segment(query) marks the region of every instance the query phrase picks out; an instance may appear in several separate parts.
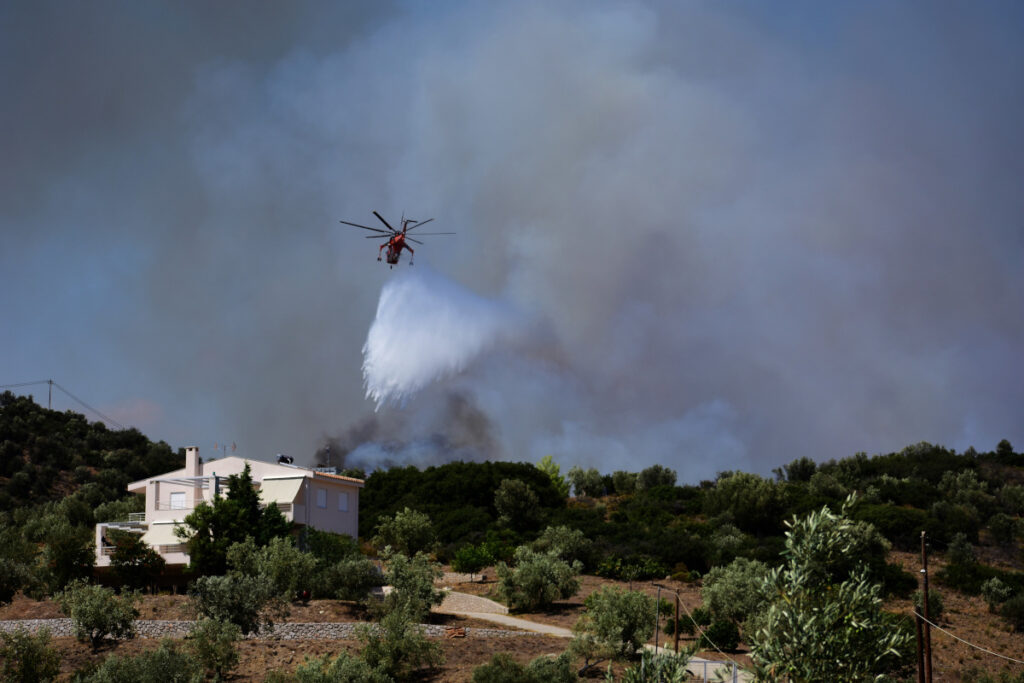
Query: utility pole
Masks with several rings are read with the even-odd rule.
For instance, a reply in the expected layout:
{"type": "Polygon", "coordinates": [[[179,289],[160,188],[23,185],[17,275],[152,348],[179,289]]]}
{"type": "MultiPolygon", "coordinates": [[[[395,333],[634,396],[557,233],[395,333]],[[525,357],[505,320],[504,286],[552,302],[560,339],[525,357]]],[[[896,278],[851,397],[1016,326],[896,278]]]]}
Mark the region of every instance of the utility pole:
{"type": "Polygon", "coordinates": [[[676,654],[679,654],[680,624],[679,620],[680,614],[680,598],[677,591],[675,594],[676,599],[675,610],[674,639],[674,649],[676,654]]]}
{"type": "Polygon", "coordinates": [[[922,578],[922,609],[924,620],[923,629],[924,635],[925,683],[932,683],[932,662],[930,638],[930,626],[928,580],[927,561],[926,538],[926,531],[921,531],[921,548],[922,568],[920,571],[922,578]]]}
{"type": "Polygon", "coordinates": [[[924,662],[922,618],[920,608],[915,605],[914,609],[916,633],[917,674],[917,683],[925,683],[925,667],[924,662]]]}
{"type": "Polygon", "coordinates": [[[53,380],[49,379],[47,382],[48,386],[48,409],[52,410],[52,394],[53,380]]]}

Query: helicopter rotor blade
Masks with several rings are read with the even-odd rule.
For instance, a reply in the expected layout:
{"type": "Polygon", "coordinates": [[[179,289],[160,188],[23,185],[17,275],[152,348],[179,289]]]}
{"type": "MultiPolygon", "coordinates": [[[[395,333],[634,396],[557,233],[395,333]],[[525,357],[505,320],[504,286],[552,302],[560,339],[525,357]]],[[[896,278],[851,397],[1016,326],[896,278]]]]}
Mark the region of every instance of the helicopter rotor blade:
{"type": "Polygon", "coordinates": [[[425,243],[411,237],[406,237],[407,240],[421,245],[425,243]]]}
{"type": "Polygon", "coordinates": [[[411,221],[415,224],[409,226],[406,230],[412,230],[428,223],[434,220],[433,218],[422,221],[411,221]]]}
{"type": "Polygon", "coordinates": [[[373,213],[393,234],[399,232],[393,228],[375,209],[373,213]]]}
{"type": "Polygon", "coordinates": [[[418,238],[419,237],[431,235],[449,235],[458,234],[455,232],[432,232],[428,233],[417,233],[418,238]]]}
{"type": "MultiPolygon", "coordinates": [[[[378,239],[376,240],[382,239],[389,234],[384,232],[384,236],[375,235],[365,236],[366,239],[378,239]]],[[[385,231],[380,231],[383,232],[385,231]]]]}
{"type": "Polygon", "coordinates": [[[347,225],[379,233],[386,234],[391,234],[388,231],[363,225],[357,224],[342,220],[339,220],[339,222],[347,225]]]}

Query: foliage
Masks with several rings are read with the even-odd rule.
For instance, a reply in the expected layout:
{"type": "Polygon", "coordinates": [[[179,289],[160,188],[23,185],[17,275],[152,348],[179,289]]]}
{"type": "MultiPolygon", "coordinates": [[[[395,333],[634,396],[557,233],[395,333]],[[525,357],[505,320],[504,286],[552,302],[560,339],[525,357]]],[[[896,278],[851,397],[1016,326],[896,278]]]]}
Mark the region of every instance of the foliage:
{"type": "Polygon", "coordinates": [[[40,559],[40,578],[48,593],[53,594],[63,589],[73,581],[86,579],[91,576],[95,558],[95,544],[93,535],[88,528],[73,525],[65,519],[51,518],[46,521],[52,521],[44,533],[43,539],[45,543],[40,559]]]}
{"type": "Polygon", "coordinates": [[[295,547],[290,537],[274,538],[265,546],[258,549],[250,536],[245,542],[233,545],[227,550],[227,560],[233,573],[265,577],[270,584],[272,595],[282,600],[289,601],[295,599],[301,591],[308,591],[316,573],[316,559],[312,554],[302,552],[295,547]]]}
{"type": "Polygon", "coordinates": [[[727,652],[735,651],[738,646],[740,639],[739,631],[735,622],[724,619],[715,619],[702,633],[699,647],[706,649],[715,649],[727,652]]]}
{"type": "Polygon", "coordinates": [[[996,612],[998,607],[1012,597],[1012,590],[997,577],[993,577],[982,584],[981,592],[988,605],[990,612],[996,612]]]}
{"type": "Polygon", "coordinates": [[[226,485],[228,489],[226,496],[217,496],[211,504],[202,501],[183,521],[183,526],[176,529],[176,533],[187,543],[190,559],[189,570],[201,574],[224,574],[227,568],[227,550],[236,543],[243,543],[251,536],[258,547],[266,546],[273,538],[284,537],[290,534],[291,526],[274,504],[262,507],[258,493],[254,487],[250,469],[247,463],[242,473],[229,476],[226,485]]]}
{"type": "Polygon", "coordinates": [[[634,581],[666,576],[667,571],[666,567],[656,560],[650,557],[636,555],[625,557],[610,555],[600,563],[595,573],[599,576],[629,581],[634,581]]]}
{"type": "Polygon", "coordinates": [[[427,619],[432,606],[441,604],[444,593],[434,588],[434,580],[442,575],[441,566],[424,553],[420,552],[411,558],[400,553],[388,553],[383,558],[387,566],[385,582],[393,588],[383,601],[383,613],[402,611],[417,623],[427,619]]]}
{"type": "Polygon", "coordinates": [[[0,605],[11,601],[16,592],[32,582],[32,568],[35,561],[36,550],[33,544],[26,540],[18,530],[0,521],[0,605]]]}
{"type": "Polygon", "coordinates": [[[586,610],[573,627],[574,637],[572,648],[574,652],[609,657],[625,657],[634,655],[653,634],[655,626],[655,599],[637,591],[624,591],[617,587],[605,586],[601,590],[594,592],[585,599],[586,610]]]}
{"type": "Polygon", "coordinates": [[[352,601],[365,604],[374,588],[384,585],[383,575],[375,563],[366,557],[357,556],[343,559],[323,569],[317,574],[314,593],[324,597],[328,596],[341,600],[352,601]]]}
{"type": "Polygon", "coordinates": [[[141,535],[112,529],[108,531],[115,547],[110,559],[112,571],[120,583],[133,589],[141,589],[151,586],[164,569],[166,562],[155,550],[141,540],[141,535]]]}
{"type": "Polygon", "coordinates": [[[604,482],[600,473],[597,469],[592,467],[585,470],[578,465],[574,465],[567,474],[567,478],[572,485],[573,491],[576,497],[582,496],[597,497],[604,495],[604,482]]]}
{"type": "Polygon", "coordinates": [[[379,551],[383,551],[386,547],[390,547],[393,551],[410,556],[422,552],[431,553],[436,547],[436,535],[428,515],[406,507],[392,517],[383,516],[377,526],[377,533],[373,540],[373,544],[379,551]]]}
{"type": "Polygon", "coordinates": [[[499,516],[499,522],[514,529],[521,530],[534,529],[540,520],[540,509],[538,496],[526,482],[516,479],[507,479],[502,481],[495,493],[494,506],[499,516]]]}
{"type": "Polygon", "coordinates": [[[572,667],[568,656],[564,654],[557,657],[541,656],[524,665],[518,662],[506,653],[494,654],[488,663],[476,667],[473,672],[472,683],[573,683],[579,679],[572,667]]]}
{"type": "Polygon", "coordinates": [[[302,683],[389,683],[392,679],[380,672],[375,670],[360,657],[346,652],[341,652],[332,660],[327,654],[320,658],[306,658],[303,663],[296,669],[294,677],[287,679],[302,683]]]}
{"type": "Polygon", "coordinates": [[[641,655],[641,662],[624,670],[622,679],[622,683],[681,683],[691,678],[686,668],[692,655],[688,652],[681,652],[677,654],[666,652],[656,654],[646,650],[641,655]]]}
{"type": "Polygon", "coordinates": [[[635,493],[637,486],[637,474],[625,471],[615,471],[611,474],[614,492],[619,495],[627,495],[635,493]]]}
{"type": "Polygon", "coordinates": [[[547,552],[570,564],[578,562],[584,567],[593,562],[593,543],[586,537],[582,531],[565,526],[548,526],[532,544],[532,549],[537,552],[547,552]]]}
{"type": "Polygon", "coordinates": [[[50,681],[56,678],[60,671],[60,653],[50,645],[50,630],[43,628],[35,635],[19,627],[16,631],[0,632],[0,681],[7,683],[30,683],[50,681]]]}
{"type": "Polygon", "coordinates": [[[187,653],[179,650],[171,640],[164,638],[158,649],[144,652],[134,656],[126,656],[110,655],[103,663],[84,679],[83,683],[201,683],[204,679],[201,665],[187,653]]]}
{"type": "Polygon", "coordinates": [[[361,656],[371,668],[397,680],[405,680],[411,671],[440,664],[443,660],[443,652],[438,644],[427,639],[422,628],[407,609],[401,603],[397,603],[396,607],[386,612],[377,624],[364,625],[357,630],[357,635],[364,644],[361,656]]]}
{"type": "Polygon", "coordinates": [[[846,515],[854,500],[849,498],[838,515],[826,508],[788,523],[783,566],[772,570],[765,579],[764,591],[774,598],[755,632],[748,634],[753,656],[763,676],[773,679],[787,677],[795,683],[814,681],[860,681],[898,666],[911,648],[911,636],[905,629],[895,629],[881,610],[880,585],[869,581],[865,564],[851,566],[849,555],[864,542],[865,533],[846,515]]]}
{"type": "Polygon", "coordinates": [[[656,464],[640,471],[637,476],[636,483],[636,487],[638,491],[643,491],[661,486],[666,486],[670,487],[675,485],[677,477],[676,471],[658,464],[656,464]]]}
{"type": "Polygon", "coordinates": [[[582,567],[579,562],[569,564],[551,553],[537,553],[522,545],[515,552],[515,567],[511,568],[503,562],[497,565],[499,580],[497,590],[499,595],[513,611],[532,611],[551,604],[557,600],[571,597],[579,588],[578,575],[582,567]]]}
{"type": "Polygon", "coordinates": [[[454,571],[459,572],[468,573],[472,576],[479,572],[484,568],[494,563],[494,558],[483,544],[475,546],[471,544],[463,547],[456,552],[451,564],[454,571]]]}
{"type": "Polygon", "coordinates": [[[62,612],[71,618],[75,635],[80,640],[90,642],[94,652],[105,637],[126,638],[134,637],[134,622],[140,614],[135,606],[139,599],[138,592],[125,592],[119,597],[110,589],[102,586],[90,584],[84,580],[78,579],[70,583],[63,592],[55,596],[61,607],[62,612]]]}
{"type": "Polygon", "coordinates": [[[554,462],[553,456],[549,455],[545,455],[536,466],[541,471],[545,473],[551,480],[554,487],[564,499],[568,497],[570,488],[569,483],[564,476],[561,475],[559,465],[554,462]]]}
{"type": "Polygon", "coordinates": [[[277,610],[270,605],[274,595],[274,586],[265,575],[244,575],[237,572],[222,576],[206,576],[196,579],[190,587],[189,594],[192,601],[192,608],[198,616],[234,624],[245,634],[256,632],[262,628],[273,629],[273,615],[277,610]]]}
{"type": "Polygon", "coordinates": [[[749,615],[762,608],[768,597],[762,591],[765,578],[769,570],[767,565],[761,562],[744,558],[738,558],[727,566],[713,568],[704,576],[701,594],[705,606],[716,619],[729,621],[738,624],[746,620],[749,615]]]}
{"type": "Polygon", "coordinates": [[[947,549],[947,559],[950,564],[957,565],[971,565],[976,563],[976,556],[973,547],[968,540],[966,534],[962,533],[957,533],[952,538],[947,549]]]}
{"type": "Polygon", "coordinates": [[[1002,606],[999,613],[1013,626],[1016,631],[1024,631],[1024,593],[1018,593],[1017,595],[1007,600],[1002,606]]]}
{"type": "Polygon", "coordinates": [[[705,493],[704,504],[705,511],[710,515],[728,512],[741,530],[755,534],[764,534],[777,532],[785,505],[783,490],[778,484],[754,474],[739,472],[726,472],[720,475],[714,486],[705,493]]]}
{"type": "Polygon", "coordinates": [[[1016,528],[1016,521],[1007,514],[1001,512],[995,514],[990,517],[987,523],[993,539],[997,545],[1004,547],[1012,547],[1014,544],[1016,528]]]}
{"type": "Polygon", "coordinates": [[[130,513],[141,513],[145,511],[145,497],[133,494],[120,499],[103,503],[97,506],[93,512],[93,518],[96,523],[109,522],[119,522],[128,521],[130,513]]]}
{"type": "Polygon", "coordinates": [[[208,672],[213,673],[215,680],[225,680],[229,673],[239,664],[239,656],[236,644],[242,637],[241,629],[233,623],[204,618],[196,622],[188,637],[189,646],[194,657],[208,672]]]}

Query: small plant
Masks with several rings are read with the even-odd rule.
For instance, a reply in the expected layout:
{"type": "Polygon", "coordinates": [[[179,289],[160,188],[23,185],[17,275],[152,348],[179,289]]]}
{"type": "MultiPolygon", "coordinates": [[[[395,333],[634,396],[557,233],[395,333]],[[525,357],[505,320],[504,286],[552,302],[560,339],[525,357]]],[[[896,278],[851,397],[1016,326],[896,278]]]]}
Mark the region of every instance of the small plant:
{"type": "Polygon", "coordinates": [[[1024,631],[1024,593],[1021,593],[1007,600],[1002,606],[1000,610],[1000,614],[1007,619],[1017,632],[1024,631]]]}
{"type": "Polygon", "coordinates": [[[998,607],[1012,597],[1012,590],[1003,582],[997,577],[993,577],[985,582],[982,586],[982,594],[988,605],[990,612],[996,612],[998,607]]]}
{"type": "Polygon", "coordinates": [[[473,672],[472,683],[573,683],[578,680],[577,674],[572,669],[568,656],[564,654],[558,657],[542,656],[532,660],[527,666],[519,663],[506,653],[497,653],[488,663],[478,666],[473,672]]]}
{"type": "MultiPolygon", "coordinates": [[[[928,619],[936,623],[941,617],[944,610],[944,604],[940,593],[933,588],[929,591],[928,608],[928,619]]],[[[915,607],[920,610],[922,615],[924,614],[923,607],[923,595],[921,590],[914,592],[913,599],[915,607]]]]}
{"type": "Polygon", "coordinates": [[[84,683],[201,683],[204,679],[201,667],[198,662],[185,652],[178,650],[172,640],[164,638],[157,650],[144,652],[135,656],[122,657],[115,654],[110,656],[90,674],[84,677],[84,683]]]}
{"type": "Polygon", "coordinates": [[[704,631],[700,639],[700,647],[703,649],[716,649],[728,652],[735,651],[739,643],[739,632],[735,623],[725,619],[719,619],[712,622],[704,631]]]}
{"type": "Polygon", "coordinates": [[[227,676],[239,663],[239,656],[236,644],[241,638],[241,630],[236,624],[204,618],[197,622],[188,637],[192,654],[207,671],[214,674],[214,680],[224,680],[227,676]]]}
{"type": "Polygon", "coordinates": [[[134,638],[134,622],[140,614],[135,606],[139,598],[138,592],[127,592],[118,597],[111,589],[87,583],[83,578],[70,583],[64,591],[56,596],[63,613],[71,617],[76,637],[83,642],[90,641],[94,653],[107,636],[118,638],[134,638]]]}
{"type": "Polygon", "coordinates": [[[50,631],[44,628],[34,635],[20,628],[12,632],[0,632],[0,680],[6,682],[29,683],[50,681],[56,678],[60,671],[60,653],[50,646],[50,631]]]}
{"type": "Polygon", "coordinates": [[[296,670],[294,676],[290,677],[281,676],[282,683],[286,681],[298,683],[390,683],[391,679],[384,674],[373,669],[361,657],[341,651],[332,661],[328,655],[318,658],[306,658],[302,664],[296,670]]]}

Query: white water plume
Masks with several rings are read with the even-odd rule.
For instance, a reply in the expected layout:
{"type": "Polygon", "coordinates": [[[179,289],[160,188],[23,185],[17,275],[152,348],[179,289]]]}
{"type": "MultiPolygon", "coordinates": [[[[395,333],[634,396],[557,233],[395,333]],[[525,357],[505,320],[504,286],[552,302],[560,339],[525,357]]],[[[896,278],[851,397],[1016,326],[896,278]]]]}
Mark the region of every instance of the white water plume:
{"type": "Polygon", "coordinates": [[[379,408],[386,403],[400,404],[431,383],[463,371],[486,350],[500,341],[521,338],[526,318],[505,304],[482,297],[427,268],[418,268],[414,271],[405,271],[382,288],[375,319],[363,347],[363,377],[367,395],[379,408]]]}

